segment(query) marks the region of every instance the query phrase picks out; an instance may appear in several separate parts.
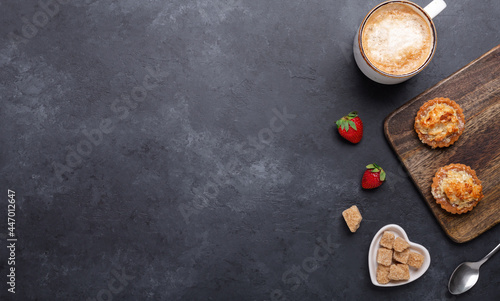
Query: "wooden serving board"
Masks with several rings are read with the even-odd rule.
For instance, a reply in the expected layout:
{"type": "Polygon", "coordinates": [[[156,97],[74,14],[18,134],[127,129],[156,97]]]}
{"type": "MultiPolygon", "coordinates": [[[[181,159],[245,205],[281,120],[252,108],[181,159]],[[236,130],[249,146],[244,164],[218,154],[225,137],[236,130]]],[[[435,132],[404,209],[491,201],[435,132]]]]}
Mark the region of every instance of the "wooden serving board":
{"type": "Polygon", "coordinates": [[[456,242],[462,243],[473,239],[500,222],[500,44],[482,56],[397,109],[384,120],[384,130],[386,137],[418,188],[440,224],[449,237],[456,242]],[[452,163],[460,163],[468,165],[476,171],[478,178],[482,181],[484,197],[472,211],[459,215],[449,214],[437,204],[431,194],[431,187],[432,179],[439,167],[452,163]],[[435,97],[447,97],[457,102],[463,109],[466,121],[465,130],[457,142],[448,148],[434,149],[421,143],[413,127],[416,114],[422,104],[435,97]]]}

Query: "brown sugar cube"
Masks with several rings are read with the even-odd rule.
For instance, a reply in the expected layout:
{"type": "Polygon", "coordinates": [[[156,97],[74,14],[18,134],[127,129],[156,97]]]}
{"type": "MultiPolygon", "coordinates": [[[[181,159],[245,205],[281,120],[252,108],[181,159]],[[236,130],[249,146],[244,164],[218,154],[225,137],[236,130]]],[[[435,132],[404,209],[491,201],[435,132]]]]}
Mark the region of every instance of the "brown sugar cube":
{"type": "Polygon", "coordinates": [[[390,271],[390,267],[388,266],[380,265],[380,263],[377,267],[376,278],[377,278],[377,282],[381,284],[385,284],[389,283],[390,279],[388,277],[390,271]]]}
{"type": "Polygon", "coordinates": [[[379,248],[378,252],[377,253],[377,263],[382,264],[380,265],[390,266],[392,262],[392,255],[393,251],[385,248],[379,248]]]}
{"type": "Polygon", "coordinates": [[[393,254],[393,257],[395,261],[405,264],[407,264],[408,258],[409,260],[409,256],[410,250],[408,249],[403,250],[405,251],[399,252],[395,251],[393,254]]]}
{"type": "Polygon", "coordinates": [[[401,237],[397,237],[394,241],[393,247],[395,251],[400,252],[401,252],[408,248],[409,246],[408,242],[407,242],[403,239],[401,237]]]}
{"type": "Polygon", "coordinates": [[[342,214],[351,232],[357,232],[355,231],[359,228],[362,218],[362,217],[357,206],[353,204],[353,206],[343,211],[342,214]]]}
{"type": "Polygon", "coordinates": [[[390,269],[388,277],[391,280],[397,280],[395,281],[404,280],[409,280],[410,276],[409,271],[409,266],[405,264],[394,264],[390,266],[390,269]]]}
{"type": "Polygon", "coordinates": [[[384,231],[380,241],[380,245],[386,248],[391,249],[393,248],[393,245],[395,237],[394,233],[388,231],[384,231]]]}
{"type": "Polygon", "coordinates": [[[408,265],[418,269],[419,268],[421,267],[424,261],[424,256],[416,252],[410,251],[407,263],[408,265]]]}

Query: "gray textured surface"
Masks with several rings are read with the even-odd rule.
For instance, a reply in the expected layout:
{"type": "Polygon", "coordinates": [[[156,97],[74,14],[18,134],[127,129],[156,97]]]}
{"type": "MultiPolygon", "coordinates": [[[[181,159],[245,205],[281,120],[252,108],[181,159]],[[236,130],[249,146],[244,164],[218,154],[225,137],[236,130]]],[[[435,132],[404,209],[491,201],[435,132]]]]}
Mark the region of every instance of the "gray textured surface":
{"type": "MultiPolygon", "coordinates": [[[[380,1],[352,0],[274,1],[216,0],[178,1],[89,1],[52,5],[49,18],[38,1],[0,1],[0,142],[1,220],[6,219],[7,189],[16,190],[17,277],[16,295],[9,294],[3,279],[0,294],[1,300],[173,300],[273,300],[273,292],[290,300],[453,300],[446,287],[448,277],[459,262],[479,259],[497,244],[500,231],[498,226],[471,242],[459,246],[446,237],[384,139],[381,122],[393,110],[498,44],[500,40],[500,7],[496,1],[448,1],[448,8],[435,19],[439,37],[435,59],[420,75],[399,86],[381,86],[368,81],[355,66],[351,51],[353,35],[365,13],[380,1]],[[412,240],[425,245],[432,255],[431,267],[421,279],[406,286],[389,289],[374,288],[369,279],[366,254],[372,237],[378,229],[391,222],[403,226],[412,240]],[[360,144],[352,145],[340,139],[333,127],[335,120],[356,108],[365,122],[365,136],[360,144]],[[373,162],[380,164],[388,171],[388,182],[376,191],[362,191],[359,180],[366,164],[373,162]],[[352,204],[357,204],[365,217],[356,235],[348,232],[340,213],[352,204]],[[320,262],[311,261],[318,246],[329,245],[320,262]],[[26,26],[36,18],[37,32],[26,26]]],[[[483,267],[479,284],[463,298],[473,300],[499,300],[500,257],[495,257],[483,267]]],[[[0,275],[7,274],[7,250],[1,247],[0,275]]],[[[4,247],[8,227],[2,223],[0,238],[4,247]]]]}

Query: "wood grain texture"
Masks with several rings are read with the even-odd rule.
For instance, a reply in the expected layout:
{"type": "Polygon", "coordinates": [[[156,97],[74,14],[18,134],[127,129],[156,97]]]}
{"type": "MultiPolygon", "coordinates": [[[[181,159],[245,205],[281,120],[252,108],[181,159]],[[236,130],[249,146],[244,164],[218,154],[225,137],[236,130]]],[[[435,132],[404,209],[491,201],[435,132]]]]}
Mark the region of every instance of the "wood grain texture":
{"type": "Polygon", "coordinates": [[[418,188],[440,224],[449,237],[456,242],[463,243],[473,239],[500,222],[500,132],[500,44],[487,53],[416,97],[389,115],[384,122],[384,130],[386,137],[418,188]],[[431,188],[432,179],[439,167],[452,163],[460,163],[468,165],[476,171],[477,175],[482,182],[484,197],[476,207],[471,212],[460,215],[453,215],[443,210],[435,201],[431,193],[431,188]],[[421,143],[413,127],[415,116],[421,105],[436,97],[447,97],[457,102],[463,109],[466,121],[464,133],[455,144],[447,148],[433,149],[421,143]]]}

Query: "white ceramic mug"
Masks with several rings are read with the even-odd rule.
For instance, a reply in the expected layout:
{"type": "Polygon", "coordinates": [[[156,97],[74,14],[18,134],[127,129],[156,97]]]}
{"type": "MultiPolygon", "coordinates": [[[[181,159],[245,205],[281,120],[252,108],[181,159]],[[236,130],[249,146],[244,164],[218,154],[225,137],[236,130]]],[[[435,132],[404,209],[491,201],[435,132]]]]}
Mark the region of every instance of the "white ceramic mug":
{"type": "Polygon", "coordinates": [[[379,4],[368,13],[361,24],[354,39],[353,51],[355,60],[361,71],[369,78],[376,82],[383,84],[397,84],[406,81],[420,72],[429,64],[434,54],[436,46],[436,31],[432,19],[436,16],[446,7],[446,3],[442,0],[433,0],[430,4],[423,8],[412,2],[404,0],[391,0],[379,4]],[[396,3],[404,5],[420,15],[425,20],[426,20],[433,37],[433,43],[431,52],[423,64],[411,72],[403,74],[391,74],[376,67],[367,57],[363,49],[362,40],[362,33],[367,21],[372,14],[379,9],[384,6],[391,3],[396,3]]]}

